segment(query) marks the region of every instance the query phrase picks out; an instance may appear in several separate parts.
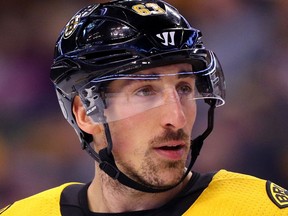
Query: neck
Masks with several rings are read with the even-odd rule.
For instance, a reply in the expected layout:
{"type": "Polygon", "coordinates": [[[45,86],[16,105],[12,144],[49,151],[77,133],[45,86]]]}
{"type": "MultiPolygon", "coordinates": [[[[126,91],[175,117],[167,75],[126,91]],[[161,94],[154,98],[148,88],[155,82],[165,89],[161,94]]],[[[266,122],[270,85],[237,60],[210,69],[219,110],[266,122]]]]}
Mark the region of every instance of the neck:
{"type": "Polygon", "coordinates": [[[97,174],[88,189],[88,202],[89,208],[92,212],[113,213],[144,210],[153,209],[161,206],[168,202],[172,199],[184,188],[191,177],[193,173],[189,173],[185,180],[176,187],[168,191],[160,193],[147,193],[135,190],[131,188],[125,186],[120,183],[116,180],[114,180],[101,171],[97,169],[97,174]]]}

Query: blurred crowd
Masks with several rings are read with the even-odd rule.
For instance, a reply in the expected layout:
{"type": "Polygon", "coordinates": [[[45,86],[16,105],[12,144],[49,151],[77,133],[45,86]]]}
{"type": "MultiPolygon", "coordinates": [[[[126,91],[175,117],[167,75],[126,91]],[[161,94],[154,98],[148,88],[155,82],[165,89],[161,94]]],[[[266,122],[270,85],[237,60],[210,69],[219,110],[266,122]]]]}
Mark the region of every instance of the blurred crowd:
{"type": "MultiPolygon", "coordinates": [[[[215,125],[213,133],[207,139],[194,169],[203,172],[224,168],[229,170],[251,174],[267,179],[288,188],[288,68],[287,60],[288,54],[288,0],[166,0],[178,8],[189,20],[192,26],[201,30],[206,47],[214,51],[220,60],[226,77],[227,89],[226,105],[216,110],[215,125]]],[[[49,79],[50,68],[53,58],[54,45],[61,29],[71,17],[82,7],[93,3],[106,1],[70,0],[28,1],[16,0],[14,1],[1,1],[0,6],[0,126],[0,208],[13,201],[69,181],[77,181],[88,182],[93,178],[94,162],[80,147],[79,141],[75,133],[62,116],[53,87],[49,79]]],[[[202,112],[202,106],[199,108],[199,127],[206,127],[206,112],[202,112]]]]}

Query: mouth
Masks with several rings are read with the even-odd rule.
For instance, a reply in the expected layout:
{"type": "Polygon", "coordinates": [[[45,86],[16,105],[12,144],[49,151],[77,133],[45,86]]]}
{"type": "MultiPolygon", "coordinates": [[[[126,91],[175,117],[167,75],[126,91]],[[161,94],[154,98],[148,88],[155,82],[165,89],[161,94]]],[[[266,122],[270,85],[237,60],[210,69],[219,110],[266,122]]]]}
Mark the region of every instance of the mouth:
{"type": "Polygon", "coordinates": [[[172,151],[177,151],[183,148],[183,145],[177,145],[175,146],[165,146],[159,147],[157,148],[161,150],[172,151]]]}
{"type": "Polygon", "coordinates": [[[182,159],[186,151],[186,147],[187,148],[185,144],[178,142],[178,143],[162,145],[158,147],[154,148],[155,150],[160,156],[166,158],[164,159],[174,160],[178,160],[182,159]]]}

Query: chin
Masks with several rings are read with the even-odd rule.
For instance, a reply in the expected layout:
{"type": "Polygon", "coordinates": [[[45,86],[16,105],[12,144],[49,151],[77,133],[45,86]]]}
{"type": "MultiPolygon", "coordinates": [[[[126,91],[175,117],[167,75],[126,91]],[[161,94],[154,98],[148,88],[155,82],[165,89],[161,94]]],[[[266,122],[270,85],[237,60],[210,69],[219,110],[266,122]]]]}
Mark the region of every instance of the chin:
{"type": "Polygon", "coordinates": [[[184,166],[178,166],[172,165],[162,171],[158,171],[159,174],[155,176],[154,180],[155,179],[159,179],[155,181],[154,182],[154,186],[163,187],[168,187],[173,186],[179,183],[179,182],[184,175],[185,173],[184,166]]]}

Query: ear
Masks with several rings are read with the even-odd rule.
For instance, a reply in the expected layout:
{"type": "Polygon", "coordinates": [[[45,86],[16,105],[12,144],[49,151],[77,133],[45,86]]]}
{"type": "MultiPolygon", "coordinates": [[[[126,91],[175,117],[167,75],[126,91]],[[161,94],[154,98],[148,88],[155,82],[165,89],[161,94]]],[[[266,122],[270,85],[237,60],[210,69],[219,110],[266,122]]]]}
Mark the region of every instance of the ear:
{"type": "Polygon", "coordinates": [[[86,111],[79,96],[75,96],[73,103],[73,107],[72,109],[77,123],[80,128],[87,133],[92,135],[98,132],[100,132],[100,125],[94,123],[92,119],[88,116],[87,117],[86,111]]]}

